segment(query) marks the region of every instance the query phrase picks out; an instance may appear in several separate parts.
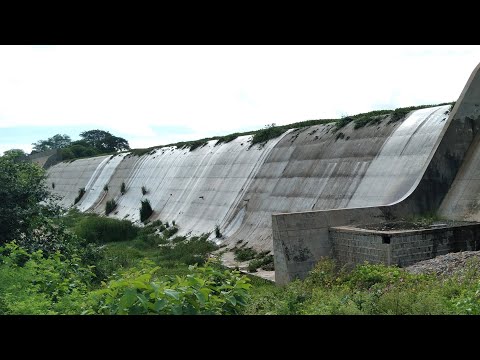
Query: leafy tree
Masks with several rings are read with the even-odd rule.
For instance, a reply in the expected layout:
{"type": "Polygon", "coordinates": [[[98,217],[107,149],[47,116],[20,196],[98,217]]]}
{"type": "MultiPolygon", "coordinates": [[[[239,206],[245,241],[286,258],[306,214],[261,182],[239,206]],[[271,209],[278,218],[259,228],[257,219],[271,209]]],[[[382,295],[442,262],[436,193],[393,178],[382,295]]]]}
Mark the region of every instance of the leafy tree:
{"type": "Polygon", "coordinates": [[[57,134],[51,137],[46,140],[40,140],[35,143],[32,143],[33,146],[32,153],[50,150],[53,149],[62,149],[67,147],[71,145],[71,140],[70,136],[66,135],[57,134]]]}
{"type": "Polygon", "coordinates": [[[98,130],[91,130],[82,132],[80,135],[85,143],[99,151],[103,153],[108,152],[113,152],[125,150],[129,150],[130,148],[127,140],[123,138],[114,136],[110,132],[96,129],[98,130]]]}
{"type": "Polygon", "coordinates": [[[35,217],[48,210],[44,205],[40,205],[40,201],[48,199],[48,192],[44,184],[45,176],[45,171],[36,164],[25,161],[17,161],[18,157],[9,153],[0,158],[0,244],[14,239],[14,237],[22,232],[26,232],[31,224],[35,217]]]}
{"type": "Polygon", "coordinates": [[[19,149],[9,149],[11,150],[6,150],[4,153],[4,157],[8,158],[14,161],[19,162],[17,161],[22,161],[26,159],[27,155],[23,150],[19,149]]]}

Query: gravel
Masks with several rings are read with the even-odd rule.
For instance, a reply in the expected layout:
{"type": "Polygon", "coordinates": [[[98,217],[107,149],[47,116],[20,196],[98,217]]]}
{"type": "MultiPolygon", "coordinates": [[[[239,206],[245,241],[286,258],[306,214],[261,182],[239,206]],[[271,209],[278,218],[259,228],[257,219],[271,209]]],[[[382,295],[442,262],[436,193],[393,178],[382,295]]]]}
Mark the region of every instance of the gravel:
{"type": "Polygon", "coordinates": [[[466,264],[472,259],[475,258],[477,267],[480,268],[480,251],[465,251],[463,252],[457,252],[435,257],[435,258],[419,262],[405,268],[406,271],[415,274],[435,274],[441,276],[449,276],[456,272],[464,269],[466,264]]]}

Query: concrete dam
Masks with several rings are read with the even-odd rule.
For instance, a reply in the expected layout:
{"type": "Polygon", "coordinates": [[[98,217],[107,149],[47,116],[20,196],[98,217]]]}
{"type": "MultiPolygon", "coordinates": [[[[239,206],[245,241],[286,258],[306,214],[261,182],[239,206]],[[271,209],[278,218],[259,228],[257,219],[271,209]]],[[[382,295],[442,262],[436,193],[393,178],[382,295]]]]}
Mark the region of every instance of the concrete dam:
{"type": "MultiPolygon", "coordinates": [[[[339,129],[332,123],[288,130],[280,136],[265,143],[251,145],[252,136],[241,136],[230,142],[217,144],[217,139],[191,151],[173,146],[157,148],[142,156],[126,153],[60,162],[47,170],[52,192],[60,196],[61,206],[72,207],[80,189],[84,187],[85,193],[76,206],[83,212],[105,213],[105,203],[114,198],[118,207],[108,216],[139,222],[140,200],[148,199],[154,211],[150,220],[174,221],[180,226],[179,235],[212,232],[217,224],[223,236],[221,242],[230,249],[240,242],[259,251],[272,251],[275,262],[275,278],[278,283],[285,283],[296,277],[304,277],[320,257],[338,254],[340,247],[335,239],[346,239],[344,230],[339,236],[336,227],[393,221],[409,215],[436,212],[447,219],[477,221],[480,217],[480,137],[480,77],[476,67],[454,107],[443,105],[411,111],[401,120],[392,122],[392,115],[381,116],[377,122],[356,129],[353,121],[339,129]],[[125,194],[120,191],[123,182],[126,186],[125,194]]],[[[368,248],[378,257],[391,252],[392,243],[374,244],[368,248]]],[[[344,245],[351,252],[355,245],[344,245]]]]}

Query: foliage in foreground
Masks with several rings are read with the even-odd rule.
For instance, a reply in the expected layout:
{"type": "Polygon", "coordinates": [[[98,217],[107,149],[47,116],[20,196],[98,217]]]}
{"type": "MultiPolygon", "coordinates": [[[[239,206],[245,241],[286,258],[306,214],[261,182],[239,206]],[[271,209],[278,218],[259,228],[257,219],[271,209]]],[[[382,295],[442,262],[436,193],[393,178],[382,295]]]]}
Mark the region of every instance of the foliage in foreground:
{"type": "Polygon", "coordinates": [[[80,314],[90,309],[92,303],[88,297],[89,286],[94,275],[91,266],[82,266],[80,258],[75,255],[67,258],[57,252],[46,257],[41,250],[30,253],[14,243],[10,243],[0,248],[0,314],[80,314]]]}
{"type": "Polygon", "coordinates": [[[237,271],[219,270],[207,263],[205,267],[189,266],[190,273],[184,276],[165,276],[155,279],[155,273],[160,269],[149,261],[143,261],[138,268],[132,268],[104,284],[104,288],[96,291],[92,295],[96,306],[92,312],[111,315],[116,314],[169,314],[178,315],[187,314],[191,315],[198,314],[237,314],[246,304],[248,297],[248,291],[251,286],[247,277],[242,275],[237,271]]]}
{"type": "Polygon", "coordinates": [[[350,272],[337,267],[333,260],[323,258],[304,281],[297,280],[280,289],[269,286],[259,287],[252,295],[252,300],[245,309],[245,314],[369,314],[373,315],[382,314],[394,315],[413,314],[480,314],[480,261],[471,261],[465,270],[449,277],[441,278],[434,275],[417,275],[411,274],[400,268],[368,264],[359,265],[350,272]]]}

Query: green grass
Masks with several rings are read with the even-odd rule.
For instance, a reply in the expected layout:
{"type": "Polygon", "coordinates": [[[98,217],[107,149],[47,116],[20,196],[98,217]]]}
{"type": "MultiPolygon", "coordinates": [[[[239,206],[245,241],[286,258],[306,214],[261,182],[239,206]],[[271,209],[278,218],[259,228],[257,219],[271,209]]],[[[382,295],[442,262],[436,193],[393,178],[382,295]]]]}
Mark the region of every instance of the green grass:
{"type": "Polygon", "coordinates": [[[419,314],[480,314],[480,302],[477,297],[480,287],[480,260],[472,259],[464,270],[448,277],[438,277],[434,275],[416,275],[408,273],[403,269],[381,265],[362,264],[349,271],[337,265],[333,260],[323,258],[304,281],[296,280],[281,288],[267,283],[252,283],[254,287],[251,300],[245,310],[245,314],[281,314],[285,315],[296,314],[363,314],[374,315],[383,314],[396,315],[419,314]]]}

